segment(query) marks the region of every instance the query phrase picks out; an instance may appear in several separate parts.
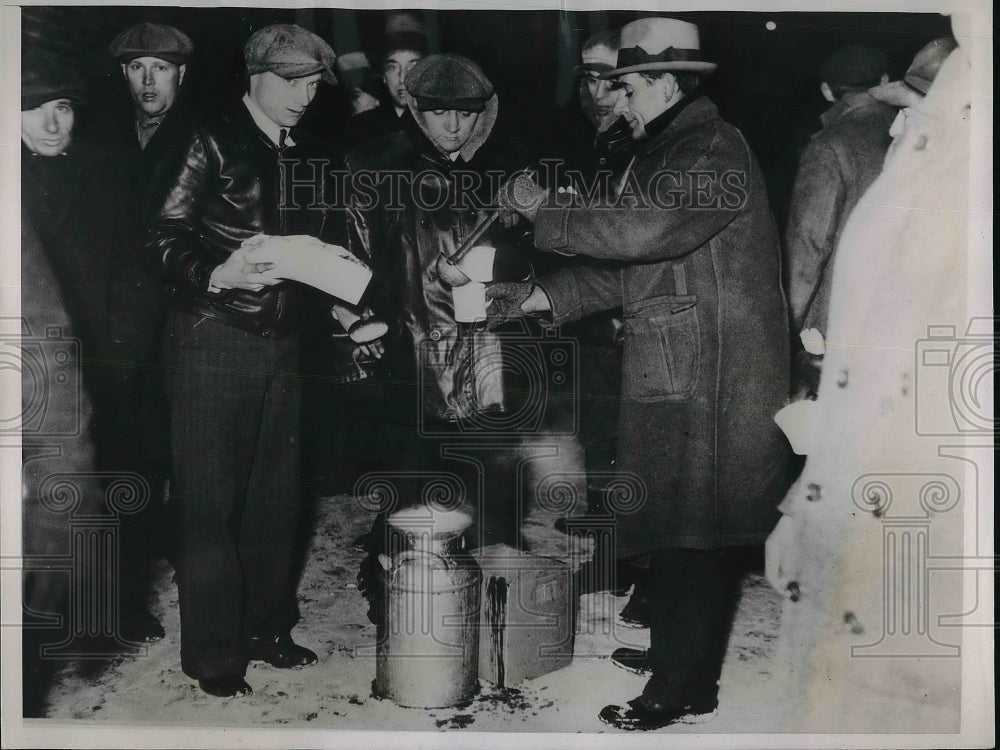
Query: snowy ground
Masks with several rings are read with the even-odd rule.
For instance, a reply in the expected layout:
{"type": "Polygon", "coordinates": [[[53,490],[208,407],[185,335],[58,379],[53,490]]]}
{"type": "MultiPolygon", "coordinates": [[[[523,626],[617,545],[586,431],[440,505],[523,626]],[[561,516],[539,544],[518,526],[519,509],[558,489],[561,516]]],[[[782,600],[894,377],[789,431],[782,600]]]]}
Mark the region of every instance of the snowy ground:
{"type": "MultiPolygon", "coordinates": [[[[614,732],[597,720],[598,712],[606,703],[619,703],[640,694],[645,679],[617,668],[606,658],[618,645],[648,646],[648,631],[620,627],[615,617],[627,600],[604,593],[581,596],[573,662],[570,666],[500,692],[483,681],[479,694],[466,706],[447,709],[408,709],[372,696],[371,687],[375,672],[374,658],[358,654],[375,641],[375,630],[365,616],[366,604],[354,585],[361,554],[350,548],[350,541],[368,527],[370,519],[349,496],[334,496],[318,501],[315,528],[298,592],[302,619],[294,634],[296,640],[319,653],[319,665],[302,671],[282,671],[260,663],[252,663],[246,678],[255,690],[251,696],[233,699],[212,698],[180,671],[177,593],[170,567],[162,563],[155,611],[168,631],[166,639],[150,646],[144,655],[120,658],[96,675],[83,673],[76,664],[64,665],[50,694],[47,724],[80,723],[87,726],[238,727],[304,727],[329,730],[363,729],[424,731],[535,732],[614,732]]],[[[663,732],[759,732],[774,728],[773,713],[761,702],[770,684],[772,646],[776,637],[780,602],[759,573],[747,574],[722,676],[719,714],[711,723],[694,727],[672,727],[663,732]]],[[[525,534],[532,552],[569,559],[568,538],[552,530],[554,514],[535,507],[525,524],[525,534]]]]}

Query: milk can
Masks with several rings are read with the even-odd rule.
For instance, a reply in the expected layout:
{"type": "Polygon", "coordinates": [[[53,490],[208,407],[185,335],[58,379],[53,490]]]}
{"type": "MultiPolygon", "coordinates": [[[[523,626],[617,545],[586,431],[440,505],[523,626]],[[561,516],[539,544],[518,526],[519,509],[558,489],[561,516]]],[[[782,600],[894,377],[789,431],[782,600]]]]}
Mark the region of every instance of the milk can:
{"type": "Polygon", "coordinates": [[[375,693],[402,706],[429,708],[449,707],[470,700],[478,686],[479,610],[481,575],[478,565],[467,553],[463,532],[471,523],[469,516],[458,511],[436,511],[426,506],[399,511],[388,518],[391,556],[382,563],[387,567],[386,616],[380,627],[377,649],[375,693]]]}

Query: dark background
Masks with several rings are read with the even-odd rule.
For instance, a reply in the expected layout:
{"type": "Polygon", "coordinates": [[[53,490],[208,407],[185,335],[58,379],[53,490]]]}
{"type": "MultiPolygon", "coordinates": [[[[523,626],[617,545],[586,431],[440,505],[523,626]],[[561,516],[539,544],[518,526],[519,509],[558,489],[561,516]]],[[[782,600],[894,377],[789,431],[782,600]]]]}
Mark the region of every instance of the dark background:
{"type": "MultiPolygon", "coordinates": [[[[900,77],[916,52],[931,38],[950,34],[949,19],[938,14],[699,12],[669,14],[699,24],[705,57],[720,64],[704,89],[718,105],[724,117],[741,128],[756,153],[766,177],[779,227],[785,226],[789,196],[799,155],[810,134],[819,128],[818,115],[828,106],[819,93],[816,71],[821,61],[843,44],[863,43],[879,47],[890,56],[892,77],[900,77]],[[773,32],[764,27],[769,20],[777,25],[773,32]]],[[[364,48],[374,65],[386,15],[384,11],[139,7],[35,7],[22,9],[23,50],[55,55],[75,65],[90,80],[92,108],[128,108],[127,92],[116,64],[107,54],[107,45],[117,32],[144,19],[181,27],[194,40],[196,52],[188,65],[185,96],[209,106],[240,95],[244,86],[242,44],[254,30],[275,22],[296,22],[329,40],[338,54],[364,48]]],[[[427,25],[432,50],[462,53],[478,62],[498,89],[501,112],[499,127],[505,138],[521,142],[530,155],[543,156],[559,148],[556,110],[568,106],[576,92],[570,71],[578,60],[579,44],[591,34],[605,27],[618,27],[650,12],[624,11],[421,11],[415,11],[427,25]]],[[[334,102],[341,94],[328,89],[321,96],[334,102]]],[[[86,113],[82,114],[81,127],[86,129],[86,113]]]]}

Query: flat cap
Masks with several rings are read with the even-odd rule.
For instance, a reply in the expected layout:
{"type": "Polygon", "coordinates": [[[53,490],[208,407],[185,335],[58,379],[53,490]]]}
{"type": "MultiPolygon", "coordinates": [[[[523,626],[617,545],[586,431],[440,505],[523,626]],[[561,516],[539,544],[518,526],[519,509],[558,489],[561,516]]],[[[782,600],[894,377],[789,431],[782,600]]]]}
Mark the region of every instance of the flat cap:
{"type": "Polygon", "coordinates": [[[85,84],[83,79],[76,71],[52,56],[32,56],[24,59],[22,65],[21,111],[32,110],[47,102],[60,99],[66,99],[78,103],[85,103],[85,84]]]}
{"type": "Polygon", "coordinates": [[[887,56],[882,51],[862,45],[852,45],[837,50],[821,64],[819,71],[819,80],[826,83],[832,88],[867,88],[879,83],[882,76],[888,72],[889,65],[887,56]]]}
{"type": "Polygon", "coordinates": [[[914,106],[929,90],[943,62],[959,45],[953,37],[942,37],[933,40],[922,48],[913,59],[902,80],[889,82],[869,89],[869,93],[876,99],[898,107],[914,106]]]}
{"type": "Polygon", "coordinates": [[[277,24],[262,28],[252,34],[244,46],[244,54],[249,76],[269,71],[285,79],[299,78],[322,72],[324,81],[335,85],[337,81],[334,71],[336,56],[332,48],[320,37],[299,26],[291,24],[277,24]]]}
{"type": "Polygon", "coordinates": [[[183,64],[193,52],[194,47],[190,38],[183,32],[173,26],[144,22],[128,28],[118,34],[111,42],[108,49],[111,56],[118,60],[125,61],[147,56],[162,59],[177,65],[183,64]]]}
{"type": "Polygon", "coordinates": [[[453,54],[439,54],[426,57],[414,64],[405,79],[405,87],[414,100],[418,111],[450,109],[481,112],[485,109],[486,103],[494,94],[493,85],[476,63],[464,57],[453,54]]]}

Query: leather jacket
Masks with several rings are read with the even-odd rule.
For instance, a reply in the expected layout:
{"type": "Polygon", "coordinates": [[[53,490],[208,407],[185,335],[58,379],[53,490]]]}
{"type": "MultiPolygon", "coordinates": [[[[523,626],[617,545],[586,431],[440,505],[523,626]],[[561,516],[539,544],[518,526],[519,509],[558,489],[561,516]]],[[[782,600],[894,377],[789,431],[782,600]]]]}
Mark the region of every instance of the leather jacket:
{"type": "Polygon", "coordinates": [[[279,150],[257,127],[243,103],[196,130],[178,174],[161,194],[165,196],[153,216],[146,249],[160,259],[170,282],[176,286],[173,310],[204,315],[266,338],[284,338],[297,329],[306,289],[289,280],[257,291],[234,289],[209,292],[211,272],[246,240],[258,234],[281,235],[303,234],[323,238],[326,230],[336,224],[326,206],[312,207],[314,200],[304,191],[288,191],[288,206],[282,206],[282,192],[293,173],[298,181],[309,177],[318,166],[305,162],[329,156],[306,132],[292,131],[295,145],[279,150]]]}

